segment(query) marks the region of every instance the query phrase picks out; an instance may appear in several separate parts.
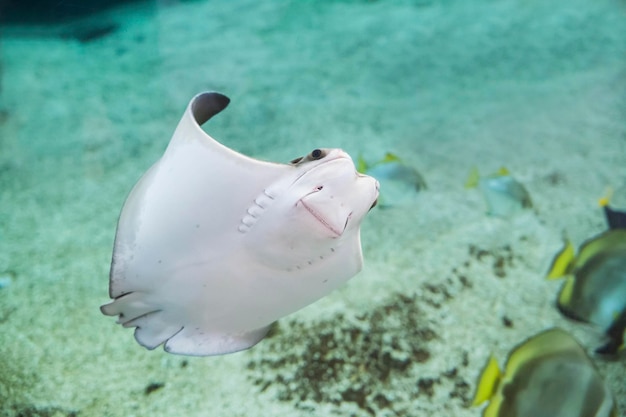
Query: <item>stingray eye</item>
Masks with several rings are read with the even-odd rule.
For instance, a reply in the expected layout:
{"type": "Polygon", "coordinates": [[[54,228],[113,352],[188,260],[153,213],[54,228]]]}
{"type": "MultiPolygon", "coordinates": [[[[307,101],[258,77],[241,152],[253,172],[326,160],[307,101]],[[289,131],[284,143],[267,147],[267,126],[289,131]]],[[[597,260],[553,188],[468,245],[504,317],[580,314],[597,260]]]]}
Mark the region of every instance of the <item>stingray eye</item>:
{"type": "Polygon", "coordinates": [[[294,164],[298,164],[301,160],[302,162],[303,157],[299,157],[294,159],[289,163],[296,165],[294,164]]]}
{"type": "Polygon", "coordinates": [[[325,156],[325,152],[319,149],[316,149],[311,152],[310,157],[311,160],[318,160],[325,156]]]}

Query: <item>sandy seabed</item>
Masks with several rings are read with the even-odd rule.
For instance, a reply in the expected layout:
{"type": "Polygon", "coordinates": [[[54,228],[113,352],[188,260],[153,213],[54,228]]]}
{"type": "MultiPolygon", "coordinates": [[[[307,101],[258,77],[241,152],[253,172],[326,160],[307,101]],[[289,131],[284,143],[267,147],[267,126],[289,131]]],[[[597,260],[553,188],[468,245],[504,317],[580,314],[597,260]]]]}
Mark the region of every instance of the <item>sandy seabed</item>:
{"type": "MultiPolygon", "coordinates": [[[[543,279],[565,233],[577,244],[606,228],[597,200],[609,185],[615,190],[614,205],[626,208],[626,4],[619,0],[332,1],[188,2],[114,9],[87,22],[118,22],[117,32],[85,43],[59,36],[66,28],[3,28],[1,43],[0,141],[0,301],[0,416],[461,416],[478,416],[481,410],[468,407],[476,379],[490,352],[503,363],[512,346],[548,327],[562,326],[590,350],[599,342],[598,330],[563,319],[553,306],[560,283],[543,279]],[[274,334],[249,351],[219,357],[187,358],[141,348],[127,331],[100,313],[98,306],[107,302],[108,272],[117,216],[128,191],[143,172],[161,155],[190,97],[206,89],[221,91],[233,99],[229,108],[208,124],[210,135],[243,153],[267,160],[288,161],[317,147],[339,147],[375,160],[391,150],[420,171],[429,186],[409,204],[372,211],[362,226],[365,269],[339,291],[279,322],[274,334]],[[491,173],[504,164],[529,191],[535,208],[507,219],[489,217],[479,191],[462,187],[472,166],[491,173]]],[[[626,361],[597,361],[599,370],[613,390],[622,415],[626,415],[626,361]]]]}

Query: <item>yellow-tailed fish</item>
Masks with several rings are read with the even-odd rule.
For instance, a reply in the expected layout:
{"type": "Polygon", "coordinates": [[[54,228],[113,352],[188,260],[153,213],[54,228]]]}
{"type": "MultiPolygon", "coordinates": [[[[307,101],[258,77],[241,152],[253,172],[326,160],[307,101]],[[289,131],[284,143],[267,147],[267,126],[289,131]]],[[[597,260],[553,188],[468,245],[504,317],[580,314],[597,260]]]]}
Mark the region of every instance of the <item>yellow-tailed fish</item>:
{"type": "Polygon", "coordinates": [[[426,184],[421,174],[412,166],[393,153],[388,152],[382,159],[372,164],[367,163],[364,158],[359,157],[357,163],[357,170],[378,179],[382,191],[378,201],[378,205],[383,208],[412,202],[416,197],[418,192],[426,188],[426,184]]]}
{"type": "Polygon", "coordinates": [[[504,166],[495,173],[485,177],[481,178],[477,168],[472,169],[465,184],[465,188],[471,188],[478,187],[481,191],[488,207],[488,214],[501,217],[508,217],[526,208],[532,208],[532,202],[529,194],[525,187],[514,178],[504,166]]]}
{"type": "Polygon", "coordinates": [[[483,417],[617,417],[617,410],[613,396],[582,347],[567,333],[560,329],[554,328],[542,332],[528,339],[513,349],[509,355],[504,371],[500,371],[493,356],[489,361],[479,380],[473,405],[479,405],[486,401],[490,402],[483,411],[483,417]]]}
{"type": "MultiPolygon", "coordinates": [[[[585,241],[575,254],[572,243],[567,241],[564,248],[555,257],[547,275],[547,279],[566,278],[557,299],[557,306],[564,315],[573,319],[595,324],[604,330],[609,340],[607,344],[596,350],[600,354],[615,354],[624,344],[624,334],[626,330],[626,228],[611,228],[585,241]]],[[[613,222],[607,214],[607,220],[610,228],[622,221],[618,211],[614,211],[613,222]]],[[[606,209],[609,205],[602,205],[606,209]]]]}

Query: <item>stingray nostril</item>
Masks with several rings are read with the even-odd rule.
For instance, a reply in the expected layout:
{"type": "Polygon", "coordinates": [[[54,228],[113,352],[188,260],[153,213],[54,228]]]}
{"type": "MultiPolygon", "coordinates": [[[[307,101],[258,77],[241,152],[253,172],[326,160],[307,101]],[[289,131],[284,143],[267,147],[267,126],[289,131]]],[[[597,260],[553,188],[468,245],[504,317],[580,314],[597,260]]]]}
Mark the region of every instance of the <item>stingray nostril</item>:
{"type": "Polygon", "coordinates": [[[373,209],[377,204],[378,200],[378,197],[372,204],[369,210],[373,209]]]}

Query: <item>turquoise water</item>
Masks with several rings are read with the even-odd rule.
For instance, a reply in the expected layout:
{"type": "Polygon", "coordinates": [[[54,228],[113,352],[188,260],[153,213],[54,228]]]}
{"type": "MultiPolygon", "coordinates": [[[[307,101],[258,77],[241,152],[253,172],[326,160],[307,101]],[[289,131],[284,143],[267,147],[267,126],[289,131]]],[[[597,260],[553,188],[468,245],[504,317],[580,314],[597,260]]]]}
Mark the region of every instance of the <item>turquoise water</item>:
{"type": "MultiPolygon", "coordinates": [[[[234,1],[138,2],[53,22],[3,22],[0,31],[0,416],[252,416],[340,415],[345,416],[478,416],[481,410],[468,407],[478,374],[490,352],[503,361],[513,346],[548,326],[564,327],[592,351],[599,337],[597,330],[565,320],[552,305],[560,284],[542,279],[565,234],[578,244],[606,227],[596,201],[611,186],[617,207],[626,207],[626,4],[620,0],[584,0],[281,1],[234,1]],[[248,351],[219,357],[189,358],[143,349],[126,330],[98,311],[108,300],[108,276],[117,219],[125,197],[143,172],[162,154],[190,98],[204,90],[218,90],[231,98],[231,105],[205,127],[214,138],[244,154],[267,160],[287,162],[318,147],[341,147],[353,156],[375,161],[392,151],[421,173],[428,187],[404,205],[370,212],[362,227],[365,269],[340,290],[280,322],[276,334],[248,351]],[[486,175],[503,165],[529,190],[535,208],[506,219],[489,217],[479,191],[462,186],[473,166],[486,175]],[[387,350],[403,359],[392,364],[376,359],[387,350]],[[331,363],[313,355],[316,350],[337,359],[331,363]]],[[[626,416],[625,360],[597,361],[597,365],[626,416]]]]}

